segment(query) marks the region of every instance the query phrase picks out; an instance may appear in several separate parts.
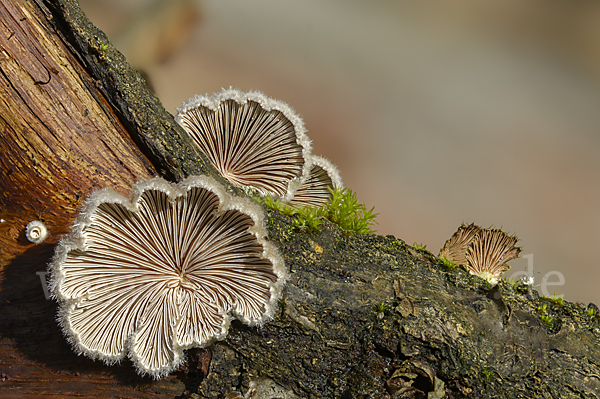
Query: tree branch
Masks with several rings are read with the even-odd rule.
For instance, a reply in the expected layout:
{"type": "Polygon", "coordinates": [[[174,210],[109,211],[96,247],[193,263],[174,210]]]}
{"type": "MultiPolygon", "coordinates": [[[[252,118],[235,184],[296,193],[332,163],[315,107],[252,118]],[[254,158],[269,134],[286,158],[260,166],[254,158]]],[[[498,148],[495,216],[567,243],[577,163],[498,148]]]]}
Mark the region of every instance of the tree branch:
{"type": "Polygon", "coordinates": [[[597,307],[541,298],[528,286],[501,281],[495,288],[462,269],[446,269],[432,253],[410,247],[392,236],[353,235],[326,221],[314,236],[290,231],[291,218],[268,209],[270,239],[279,246],[291,275],[275,318],[260,329],[233,322],[227,338],[209,348],[188,350],[188,366],[158,382],[137,376],[129,363],[109,367],[74,354],[55,323],[56,304],[46,299],[37,273],[44,270],[61,235],[67,232],[86,196],[95,189],[110,187],[127,196],[134,181],[159,174],[176,181],[190,174],[209,174],[227,184],[199,151],[108,39],[87,20],[74,1],[30,2],[23,0],[0,1],[0,127],[0,188],[0,372],[3,397],[41,396],[148,397],[189,397],[220,398],[232,389],[255,393],[253,397],[367,398],[371,397],[468,398],[600,397],[600,330],[597,307]],[[25,240],[24,229],[31,220],[43,220],[51,234],[47,240],[37,246],[25,240]]]}

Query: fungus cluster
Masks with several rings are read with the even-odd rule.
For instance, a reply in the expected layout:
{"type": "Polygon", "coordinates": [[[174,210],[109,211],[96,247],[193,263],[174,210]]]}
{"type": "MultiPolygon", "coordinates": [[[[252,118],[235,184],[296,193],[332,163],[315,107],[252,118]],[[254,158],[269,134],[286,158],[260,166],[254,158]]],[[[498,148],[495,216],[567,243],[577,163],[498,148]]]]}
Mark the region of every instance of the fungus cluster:
{"type": "Polygon", "coordinates": [[[256,190],[262,195],[270,195],[294,206],[321,206],[331,197],[327,188],[343,187],[338,170],[330,162],[311,153],[311,144],[302,120],[287,104],[270,98],[259,92],[244,93],[234,89],[228,89],[211,96],[196,96],[191,98],[179,108],[176,117],[179,124],[184,128],[201,151],[205,153],[219,172],[235,186],[250,187],[256,190]]]}
{"type": "Polygon", "coordinates": [[[518,258],[522,248],[514,246],[519,239],[515,236],[511,236],[499,229],[487,228],[482,228],[473,224],[467,225],[462,224],[440,251],[439,256],[458,265],[466,266],[469,272],[486,280],[491,284],[496,284],[507,269],[511,268],[506,264],[511,260],[518,258]]]}
{"type": "Polygon", "coordinates": [[[183,350],[192,347],[203,347],[226,336],[231,314],[248,325],[259,325],[271,317],[285,278],[283,259],[267,240],[261,208],[246,199],[231,196],[212,178],[199,175],[174,184],[159,178],[139,182],[133,188],[131,198],[126,198],[108,189],[98,191],[88,199],[70,235],[60,241],[50,267],[52,295],[59,301],[59,322],[65,335],[76,351],[89,357],[111,364],[129,356],[139,373],[160,378],[178,367],[184,361],[183,350]]]}

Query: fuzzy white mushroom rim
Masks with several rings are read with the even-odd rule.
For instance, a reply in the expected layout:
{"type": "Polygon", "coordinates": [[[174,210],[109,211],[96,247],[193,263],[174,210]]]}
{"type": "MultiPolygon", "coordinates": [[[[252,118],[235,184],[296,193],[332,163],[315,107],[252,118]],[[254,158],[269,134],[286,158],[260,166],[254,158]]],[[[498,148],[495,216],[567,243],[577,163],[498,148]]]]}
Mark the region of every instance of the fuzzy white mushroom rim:
{"type": "Polygon", "coordinates": [[[245,93],[235,89],[229,89],[210,96],[196,96],[191,98],[177,110],[176,120],[185,129],[201,151],[205,153],[220,173],[234,185],[252,187],[263,195],[272,195],[287,200],[293,197],[297,182],[307,180],[310,171],[307,163],[311,150],[311,144],[302,120],[288,105],[280,101],[270,98],[259,92],[253,91],[245,93]]]}
{"type": "Polygon", "coordinates": [[[322,206],[329,202],[331,198],[331,194],[330,190],[343,188],[342,180],[339,172],[335,165],[325,158],[318,156],[311,156],[308,163],[310,172],[308,178],[300,183],[294,193],[294,197],[287,204],[297,207],[310,206],[317,207],[322,206]]]}
{"type": "Polygon", "coordinates": [[[140,373],[160,378],[177,368],[184,360],[183,350],[192,347],[203,347],[226,336],[231,314],[248,325],[259,325],[271,317],[285,279],[283,259],[267,240],[261,208],[246,199],[231,196],[212,178],[199,175],[174,184],[159,178],[139,182],[133,188],[131,198],[126,198],[108,189],[98,191],[90,197],[73,228],[72,233],[60,242],[50,267],[52,294],[59,302],[58,320],[67,339],[80,354],[112,364],[128,355],[140,373]]]}

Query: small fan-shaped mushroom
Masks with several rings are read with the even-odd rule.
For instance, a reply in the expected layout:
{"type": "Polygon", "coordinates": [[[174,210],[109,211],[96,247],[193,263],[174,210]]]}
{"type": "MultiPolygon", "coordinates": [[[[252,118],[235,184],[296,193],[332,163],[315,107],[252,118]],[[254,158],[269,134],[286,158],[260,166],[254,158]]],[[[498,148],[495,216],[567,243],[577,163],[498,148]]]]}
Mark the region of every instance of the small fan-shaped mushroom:
{"type": "Polygon", "coordinates": [[[518,258],[521,248],[515,246],[518,240],[517,236],[511,236],[498,229],[483,229],[472,243],[466,255],[468,262],[467,268],[473,274],[485,279],[492,284],[496,284],[504,272],[510,268],[506,263],[511,260],[518,258]]]}
{"type": "Polygon", "coordinates": [[[313,206],[318,207],[323,205],[328,202],[331,197],[329,189],[342,188],[343,186],[339,172],[333,164],[325,158],[317,156],[312,156],[309,162],[310,173],[308,179],[302,182],[295,191],[294,196],[289,202],[289,204],[296,207],[305,206],[313,206]]]}
{"type": "Polygon", "coordinates": [[[290,183],[308,178],[309,171],[306,162],[310,153],[311,145],[300,117],[285,103],[272,99],[258,92],[243,93],[230,88],[210,97],[204,96],[194,96],[179,109],[176,118],[221,174],[235,186],[247,186],[257,189],[262,195],[271,194],[285,199],[293,197],[290,183]]]}
{"type": "Polygon", "coordinates": [[[481,231],[481,228],[473,223],[469,225],[462,224],[450,239],[446,241],[444,247],[440,250],[439,257],[441,258],[445,258],[457,265],[462,265],[466,266],[467,264],[466,254],[469,246],[481,231]]]}
{"type": "Polygon", "coordinates": [[[50,268],[52,293],[59,301],[59,321],[66,337],[78,352],[110,364],[119,361],[128,353],[139,373],[161,378],[183,362],[183,349],[206,346],[215,340],[225,338],[229,323],[229,313],[249,325],[261,324],[273,314],[276,298],[281,290],[285,275],[283,261],[273,246],[266,241],[261,208],[247,200],[230,196],[214,179],[206,177],[191,177],[176,185],[159,178],[140,182],[134,186],[132,196],[128,199],[109,190],[102,190],[91,196],[69,235],[60,242],[50,268]]]}
{"type": "Polygon", "coordinates": [[[440,251],[439,257],[447,259],[455,264],[465,266],[473,274],[484,278],[492,284],[496,284],[504,272],[510,268],[506,263],[513,259],[518,258],[521,248],[515,246],[518,239],[505,233],[501,230],[489,228],[483,229],[472,222],[469,226],[462,224],[454,235],[448,240],[440,251]]]}

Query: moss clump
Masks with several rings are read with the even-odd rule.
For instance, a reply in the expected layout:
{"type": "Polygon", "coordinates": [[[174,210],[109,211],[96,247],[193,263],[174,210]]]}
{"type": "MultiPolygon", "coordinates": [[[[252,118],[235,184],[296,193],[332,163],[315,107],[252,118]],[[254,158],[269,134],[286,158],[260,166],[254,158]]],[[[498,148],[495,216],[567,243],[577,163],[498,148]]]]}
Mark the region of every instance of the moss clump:
{"type": "Polygon", "coordinates": [[[491,378],[494,373],[494,371],[484,366],[481,366],[481,372],[483,376],[483,380],[486,382],[490,382],[491,378]]]}
{"type": "Polygon", "coordinates": [[[377,317],[377,319],[381,320],[382,319],[385,317],[385,313],[388,308],[388,304],[384,301],[383,301],[375,304],[375,309],[377,317]]]}
{"type": "Polygon", "coordinates": [[[426,250],[426,243],[425,245],[421,243],[414,242],[412,246],[417,250],[426,250]]]}
{"type": "Polygon", "coordinates": [[[455,263],[445,257],[441,257],[440,260],[443,267],[448,270],[455,270],[457,266],[455,263]]]}
{"type": "Polygon", "coordinates": [[[330,202],[321,208],[326,218],[332,222],[338,225],[343,229],[349,231],[359,234],[372,234],[376,231],[371,229],[371,226],[378,223],[374,220],[378,214],[373,213],[374,208],[367,210],[365,204],[358,201],[356,194],[349,188],[344,189],[340,188],[333,189],[329,189],[332,196],[330,202]]]}
{"type": "Polygon", "coordinates": [[[557,319],[548,314],[548,304],[542,304],[536,309],[539,314],[540,312],[540,319],[542,323],[546,326],[550,333],[556,333],[560,328],[560,323],[559,319],[557,319]]]}
{"type": "Polygon", "coordinates": [[[289,205],[282,203],[279,199],[275,199],[269,195],[262,197],[255,196],[251,197],[255,202],[264,204],[268,208],[277,211],[282,214],[287,216],[291,216],[297,211],[289,205]]]}
{"type": "Polygon", "coordinates": [[[319,212],[319,208],[311,207],[305,207],[297,209],[290,227],[291,231],[297,231],[306,233],[310,234],[314,234],[320,232],[319,226],[324,222],[319,212]]]}
{"type": "Polygon", "coordinates": [[[563,297],[555,295],[557,294],[555,292],[552,297],[544,296],[543,295],[542,299],[557,305],[561,306],[565,306],[565,302],[566,303],[563,297]]]}
{"type": "Polygon", "coordinates": [[[376,223],[375,218],[378,214],[373,213],[374,208],[367,210],[365,204],[359,203],[355,193],[350,189],[335,188],[337,189],[329,189],[331,195],[330,202],[320,207],[314,207],[310,206],[302,207],[294,207],[286,204],[267,195],[261,199],[255,198],[255,200],[260,201],[267,207],[283,214],[294,218],[291,224],[290,230],[303,232],[313,234],[319,233],[321,223],[326,219],[338,225],[344,230],[358,234],[373,234],[375,231],[370,228],[376,223]]]}
{"type": "Polygon", "coordinates": [[[549,329],[553,327],[554,322],[552,318],[550,316],[543,314],[540,318],[541,320],[548,329],[549,327],[549,329]]]}
{"type": "Polygon", "coordinates": [[[537,308],[537,312],[540,313],[545,313],[547,310],[547,304],[544,304],[542,305],[537,308]]]}
{"type": "Polygon", "coordinates": [[[519,281],[512,278],[503,278],[502,280],[509,285],[510,285],[515,289],[517,289],[519,285],[519,281]]]}

